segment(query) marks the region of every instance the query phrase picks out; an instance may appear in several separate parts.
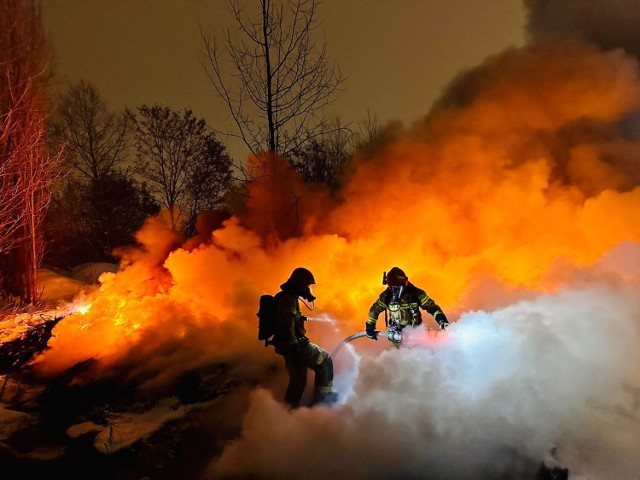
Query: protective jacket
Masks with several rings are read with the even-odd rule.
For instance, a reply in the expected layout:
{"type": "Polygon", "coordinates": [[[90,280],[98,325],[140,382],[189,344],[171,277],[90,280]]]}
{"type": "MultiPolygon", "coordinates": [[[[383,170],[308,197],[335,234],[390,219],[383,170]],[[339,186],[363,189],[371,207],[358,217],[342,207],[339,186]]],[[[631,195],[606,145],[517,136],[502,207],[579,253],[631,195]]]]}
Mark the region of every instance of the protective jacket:
{"type": "MultiPolygon", "coordinates": [[[[422,316],[420,310],[422,308],[432,315],[437,322],[446,321],[446,317],[439,306],[429,297],[425,291],[408,282],[397,302],[400,310],[399,321],[400,325],[405,326],[409,325],[416,326],[422,323],[422,316]]],[[[372,305],[369,311],[367,322],[375,324],[380,313],[389,308],[392,298],[390,289],[386,289],[372,305]]]]}
{"type": "Polygon", "coordinates": [[[274,344],[276,353],[283,354],[294,351],[303,344],[308,343],[304,326],[304,318],[301,313],[298,297],[296,294],[283,290],[275,295],[276,301],[276,327],[274,337],[274,344]]]}

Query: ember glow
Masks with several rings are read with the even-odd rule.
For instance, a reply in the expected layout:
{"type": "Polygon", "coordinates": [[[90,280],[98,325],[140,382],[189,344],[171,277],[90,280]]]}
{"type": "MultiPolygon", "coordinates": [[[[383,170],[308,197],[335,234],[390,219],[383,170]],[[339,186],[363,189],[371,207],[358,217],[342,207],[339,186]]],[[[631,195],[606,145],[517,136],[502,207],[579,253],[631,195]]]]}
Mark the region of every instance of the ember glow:
{"type": "Polygon", "coordinates": [[[76,310],[77,312],[78,313],[82,315],[86,314],[89,310],[91,306],[91,304],[82,304],[84,305],[79,305],[76,310]]]}
{"type": "MultiPolygon", "coordinates": [[[[390,402],[390,396],[404,396],[400,403],[417,416],[409,420],[390,406],[377,410],[384,432],[398,433],[391,419],[418,422],[414,440],[420,445],[441,438],[442,471],[454,463],[449,453],[481,421],[478,435],[492,436],[451,478],[466,478],[486,462],[509,462],[504,445],[515,446],[513,456],[536,460],[558,442],[568,441],[561,460],[578,465],[577,448],[593,449],[592,430],[576,432],[587,414],[589,399],[607,409],[627,400],[623,384],[638,394],[638,353],[628,343],[638,339],[638,312],[629,300],[638,287],[638,275],[627,271],[625,264],[637,255],[640,238],[640,190],[637,169],[638,141],[619,132],[622,119],[640,105],[638,62],[618,51],[602,52],[597,47],[574,41],[512,50],[494,58],[452,87],[437,109],[374,154],[352,159],[340,190],[333,197],[325,188],[306,185],[278,158],[253,159],[258,178],[248,186],[249,196],[220,227],[184,244],[159,218],[149,221],[138,236],[143,248],[126,255],[119,273],[103,275],[101,289],[78,311],[57,325],[47,350],[34,361],[40,375],[53,376],[86,359],[96,360],[90,377],[120,375],[144,388],[163,388],[185,371],[218,362],[229,362],[246,376],[259,378],[278,358],[257,342],[256,310],[259,294],[276,291],[295,266],[307,266],[316,276],[317,311],[309,315],[330,321],[308,323],[309,336],[329,350],[346,336],[363,329],[369,307],[382,289],[381,274],[396,264],[441,305],[455,324],[443,337],[423,337],[414,348],[356,362],[354,398],[332,414],[334,432],[318,427],[310,410],[288,414],[263,392],[257,392],[242,442],[228,450],[215,468],[230,474],[255,474],[278,459],[282,476],[291,475],[281,457],[257,454],[252,463],[232,461],[254,448],[261,435],[274,436],[273,446],[290,430],[304,429],[363,447],[347,422],[351,418],[358,426],[376,402],[390,402]],[[492,401],[532,399],[521,406],[507,402],[517,420],[505,422],[507,439],[496,439],[482,417],[497,420],[500,414],[473,402],[484,396],[492,401]],[[521,378],[576,386],[576,390],[547,396],[503,383],[521,378]],[[589,361],[590,350],[600,352],[592,358],[613,363],[618,369],[605,393],[590,382],[588,373],[602,367],[589,361]],[[437,421],[414,402],[438,409],[429,397],[447,404],[447,391],[458,404],[437,421]],[[576,317],[573,309],[597,294],[610,303],[576,317]],[[534,425],[533,418],[544,417],[547,407],[565,429],[534,425]],[[278,433],[265,432],[254,423],[268,415],[279,418],[278,433]],[[404,369],[402,361],[423,365],[412,374],[395,378],[387,368],[404,369]],[[522,367],[529,377],[519,377],[500,365],[522,367]],[[554,372],[550,379],[533,366],[542,364],[554,372]],[[603,328],[599,322],[613,322],[614,328],[603,328]],[[537,341],[548,332],[551,343],[537,341]],[[490,417],[474,416],[474,407],[490,417]],[[573,356],[554,351],[569,348],[573,356]],[[547,364],[550,354],[559,364],[547,364]]],[[[438,457],[427,457],[398,437],[398,446],[409,449],[407,474],[430,468],[441,473],[438,457]]],[[[600,456],[586,467],[604,472],[600,456]]],[[[624,466],[614,471],[624,476],[584,478],[629,478],[624,466]]],[[[302,436],[299,444],[311,450],[311,437],[302,436]]],[[[622,453],[624,462],[638,453],[631,448],[622,453]]],[[[360,341],[355,350],[372,348],[373,342],[360,341]]],[[[374,450],[391,465],[391,453],[374,450]]],[[[319,476],[337,473],[318,466],[319,476]]],[[[618,423],[598,417],[601,427],[618,423]]],[[[638,427],[637,405],[630,421],[638,427]]],[[[613,452],[613,439],[602,450],[613,452]]]]}

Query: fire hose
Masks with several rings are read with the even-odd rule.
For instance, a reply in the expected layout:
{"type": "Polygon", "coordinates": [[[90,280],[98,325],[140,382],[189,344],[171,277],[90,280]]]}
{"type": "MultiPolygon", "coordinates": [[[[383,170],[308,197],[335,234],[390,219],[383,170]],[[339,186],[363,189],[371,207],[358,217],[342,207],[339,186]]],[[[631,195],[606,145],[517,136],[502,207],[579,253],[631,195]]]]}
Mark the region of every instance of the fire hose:
{"type": "MultiPolygon", "coordinates": [[[[387,338],[398,349],[402,341],[402,328],[397,326],[390,326],[388,332],[377,332],[377,336],[387,338]]],[[[347,337],[334,348],[330,355],[333,359],[345,345],[359,338],[366,337],[367,335],[366,331],[362,331],[351,335],[347,337]]],[[[436,336],[437,336],[440,330],[436,331],[436,336]]],[[[427,326],[428,331],[432,329],[427,326]]]]}
{"type": "MultiPolygon", "coordinates": [[[[337,354],[344,346],[354,340],[367,336],[367,332],[363,331],[351,335],[347,337],[334,348],[330,355],[334,359],[337,354]]],[[[395,341],[392,339],[396,337],[399,344],[400,338],[396,336],[398,332],[378,332],[377,335],[378,336],[386,338],[393,342],[395,341]]]]}

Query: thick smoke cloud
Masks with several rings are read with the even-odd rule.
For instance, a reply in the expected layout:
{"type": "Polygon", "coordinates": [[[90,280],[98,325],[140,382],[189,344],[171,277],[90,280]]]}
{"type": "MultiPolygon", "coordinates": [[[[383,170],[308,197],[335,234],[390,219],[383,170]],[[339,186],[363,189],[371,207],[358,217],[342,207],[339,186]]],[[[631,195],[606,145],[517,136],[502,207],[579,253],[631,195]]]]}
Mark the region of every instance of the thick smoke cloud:
{"type": "Polygon", "coordinates": [[[564,37],[581,37],[606,49],[621,48],[636,56],[640,56],[640,4],[632,0],[609,0],[605,2],[589,0],[525,0],[524,3],[529,12],[528,30],[534,39],[544,39],[564,37]]]}
{"type": "Polygon", "coordinates": [[[248,186],[247,200],[212,233],[185,242],[167,230],[160,218],[149,222],[138,237],[145,248],[125,254],[123,271],[106,277],[88,312],[59,323],[50,347],[37,362],[42,374],[55,375],[88,358],[98,359],[101,367],[135,364],[147,376],[154,377],[164,363],[177,369],[185,363],[178,346],[189,340],[194,367],[245,356],[262,364],[269,352],[254,349],[257,299],[261,293],[275,291],[297,265],[311,268],[318,281],[319,314],[336,319],[335,330],[311,327],[311,333],[330,344],[361,328],[369,306],[379,293],[381,273],[396,264],[406,269],[412,282],[422,287],[453,316],[478,303],[478,284],[490,281],[503,290],[554,290],[557,286],[547,272],[560,261],[567,268],[591,264],[623,240],[640,241],[640,191],[632,171],[638,144],[619,135],[616,122],[640,103],[637,63],[620,52],[602,52],[588,43],[570,42],[553,45],[535,45],[496,56],[471,74],[468,99],[433,112],[402,136],[366,158],[354,158],[342,189],[331,197],[326,189],[307,187],[282,159],[268,158],[256,166],[263,174],[248,186]],[[146,351],[149,363],[131,353],[146,351]]]}

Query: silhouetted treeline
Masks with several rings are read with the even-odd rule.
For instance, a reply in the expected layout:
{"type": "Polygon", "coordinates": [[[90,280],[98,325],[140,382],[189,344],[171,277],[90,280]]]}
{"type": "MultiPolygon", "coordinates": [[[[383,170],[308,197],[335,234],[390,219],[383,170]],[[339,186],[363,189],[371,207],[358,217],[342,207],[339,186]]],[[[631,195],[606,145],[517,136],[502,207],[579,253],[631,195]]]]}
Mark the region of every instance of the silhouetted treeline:
{"type": "Polygon", "coordinates": [[[231,159],[204,120],[196,118],[190,110],[176,111],[160,106],[138,108],[137,114],[127,111],[117,113],[110,111],[94,87],[82,81],[67,90],[59,99],[51,125],[52,144],[64,146],[62,178],[56,185],[52,204],[47,217],[48,247],[45,260],[48,265],[65,268],[88,262],[117,262],[115,253],[118,248],[135,243],[135,234],[147,218],[158,214],[163,207],[170,212],[171,227],[188,235],[192,233],[196,218],[203,211],[220,207],[224,204],[233,182],[231,159]]]}

